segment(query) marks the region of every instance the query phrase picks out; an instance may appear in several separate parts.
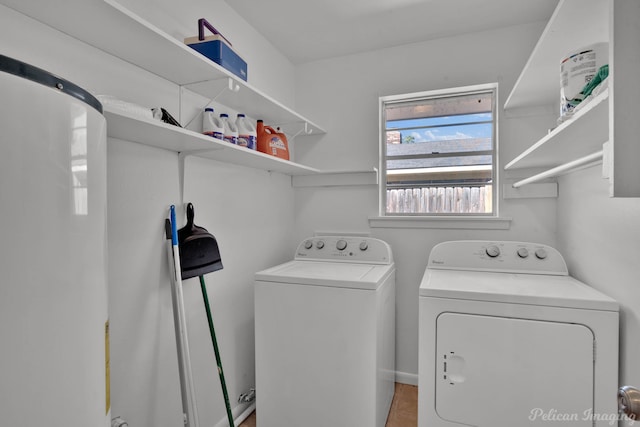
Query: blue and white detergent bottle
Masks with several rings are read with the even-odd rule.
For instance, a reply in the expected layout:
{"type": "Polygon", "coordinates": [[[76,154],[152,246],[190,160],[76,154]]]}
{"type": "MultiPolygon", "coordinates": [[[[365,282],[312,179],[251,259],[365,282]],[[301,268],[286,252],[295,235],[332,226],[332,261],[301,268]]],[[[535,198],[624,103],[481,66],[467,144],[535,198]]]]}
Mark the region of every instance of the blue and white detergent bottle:
{"type": "Polygon", "coordinates": [[[224,128],[223,134],[224,132],[224,139],[225,141],[233,144],[237,144],[238,135],[238,131],[234,123],[230,121],[227,114],[219,114],[224,128]]]}
{"type": "Polygon", "coordinates": [[[236,124],[238,135],[237,145],[246,147],[253,150],[257,150],[257,136],[256,129],[253,125],[245,116],[245,114],[239,113],[237,115],[236,124]]]}
{"type": "Polygon", "coordinates": [[[203,114],[202,125],[202,133],[204,134],[218,139],[223,140],[224,136],[224,128],[220,118],[215,116],[213,108],[206,108],[203,114]]]}

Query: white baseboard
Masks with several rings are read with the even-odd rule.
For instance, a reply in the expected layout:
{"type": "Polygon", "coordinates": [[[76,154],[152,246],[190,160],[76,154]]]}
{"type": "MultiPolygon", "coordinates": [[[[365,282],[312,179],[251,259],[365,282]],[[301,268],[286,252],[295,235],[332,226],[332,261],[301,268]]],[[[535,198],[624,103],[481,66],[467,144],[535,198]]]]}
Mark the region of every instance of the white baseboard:
{"type": "MultiPolygon", "coordinates": [[[[244,404],[236,407],[232,409],[232,414],[234,417],[234,425],[238,426],[251,415],[255,409],[256,405],[255,401],[248,406],[243,409],[244,404]]],[[[229,421],[225,413],[225,417],[217,423],[216,423],[214,427],[229,427],[229,421]]]]}
{"type": "Polygon", "coordinates": [[[404,372],[396,371],[395,377],[397,382],[405,384],[417,386],[418,384],[418,375],[404,372]]]}

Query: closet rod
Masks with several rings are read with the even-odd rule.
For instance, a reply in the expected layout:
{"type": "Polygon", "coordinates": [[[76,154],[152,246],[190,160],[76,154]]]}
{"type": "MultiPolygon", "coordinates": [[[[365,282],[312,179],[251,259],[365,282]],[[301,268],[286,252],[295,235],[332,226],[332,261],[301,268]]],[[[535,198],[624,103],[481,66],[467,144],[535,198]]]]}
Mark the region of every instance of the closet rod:
{"type": "Polygon", "coordinates": [[[524,185],[532,183],[551,177],[556,176],[562,173],[599,160],[603,159],[603,151],[601,150],[596,152],[575,160],[566,163],[556,167],[522,180],[516,182],[512,185],[514,188],[518,188],[524,185]]]}

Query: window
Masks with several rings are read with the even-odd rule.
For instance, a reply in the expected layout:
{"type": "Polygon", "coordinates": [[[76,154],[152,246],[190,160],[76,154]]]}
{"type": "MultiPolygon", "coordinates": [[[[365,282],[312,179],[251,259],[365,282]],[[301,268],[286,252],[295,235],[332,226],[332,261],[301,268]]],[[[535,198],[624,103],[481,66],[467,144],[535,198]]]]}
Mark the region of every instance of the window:
{"type": "Polygon", "coordinates": [[[497,85],[486,85],[385,97],[380,98],[381,128],[381,151],[380,215],[496,215],[496,129],[497,119],[495,110],[497,85]]]}

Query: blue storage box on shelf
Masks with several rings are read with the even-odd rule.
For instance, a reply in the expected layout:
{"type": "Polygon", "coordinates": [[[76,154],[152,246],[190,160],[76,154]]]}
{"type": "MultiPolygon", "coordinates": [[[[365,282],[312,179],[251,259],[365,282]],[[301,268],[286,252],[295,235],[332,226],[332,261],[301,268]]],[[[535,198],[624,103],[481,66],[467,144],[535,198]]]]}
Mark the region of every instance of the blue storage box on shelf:
{"type": "Polygon", "coordinates": [[[198,36],[188,38],[184,39],[184,43],[245,81],[247,81],[247,65],[245,61],[232,50],[231,43],[210,24],[204,18],[198,19],[198,36]],[[213,35],[205,37],[204,32],[205,27],[211,31],[213,35]]]}

